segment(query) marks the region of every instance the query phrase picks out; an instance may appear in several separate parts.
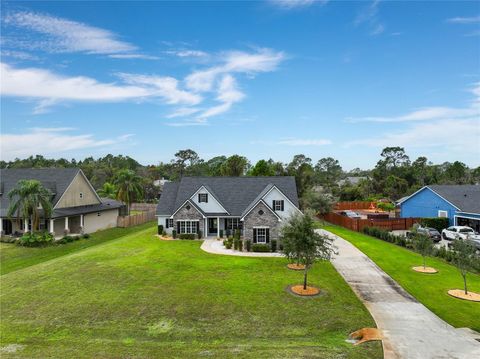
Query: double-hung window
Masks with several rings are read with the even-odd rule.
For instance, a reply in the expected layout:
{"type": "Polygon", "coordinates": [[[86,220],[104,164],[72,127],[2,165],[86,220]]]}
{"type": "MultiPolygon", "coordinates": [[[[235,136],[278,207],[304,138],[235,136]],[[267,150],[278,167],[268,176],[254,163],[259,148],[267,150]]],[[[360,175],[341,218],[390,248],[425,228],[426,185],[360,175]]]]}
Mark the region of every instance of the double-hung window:
{"type": "Polygon", "coordinates": [[[198,196],[198,201],[199,203],[203,202],[208,203],[208,194],[206,193],[199,193],[198,196]]]}
{"type": "Polygon", "coordinates": [[[254,235],[254,243],[264,244],[269,243],[269,228],[265,227],[259,227],[253,229],[254,235]]]}
{"type": "Polygon", "coordinates": [[[284,201],[282,200],[273,200],[273,210],[276,211],[284,211],[284,201]]]}
{"type": "Polygon", "coordinates": [[[198,233],[199,223],[198,221],[186,220],[180,220],[182,221],[177,221],[177,228],[179,233],[184,234],[193,234],[198,233]]]}

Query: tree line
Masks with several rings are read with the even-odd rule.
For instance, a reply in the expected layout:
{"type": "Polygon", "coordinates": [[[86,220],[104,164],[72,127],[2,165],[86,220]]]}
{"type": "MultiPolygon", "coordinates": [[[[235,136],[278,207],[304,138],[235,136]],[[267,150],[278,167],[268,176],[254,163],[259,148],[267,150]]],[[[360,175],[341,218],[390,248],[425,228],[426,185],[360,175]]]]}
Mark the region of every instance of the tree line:
{"type": "Polygon", "coordinates": [[[402,147],[385,147],[380,154],[380,158],[374,168],[369,170],[354,169],[346,172],[337,159],[330,157],[321,158],[316,162],[303,154],[294,155],[291,161],[287,163],[276,161],[272,159],[262,159],[253,164],[245,157],[237,154],[230,156],[217,156],[207,160],[201,158],[195,151],[188,149],[178,151],[170,161],[145,166],[128,156],[115,156],[110,154],[96,159],[89,157],[83,160],[49,159],[39,155],[7,162],[0,160],[0,168],[78,167],[82,170],[100,194],[106,197],[116,197],[119,190],[116,184],[121,183],[120,177],[130,176],[135,183],[135,187],[140,187],[134,200],[151,202],[158,198],[159,188],[154,185],[154,181],[162,178],[174,181],[186,176],[295,176],[298,192],[302,207],[309,207],[322,211],[327,210],[332,202],[338,200],[347,201],[389,199],[393,201],[410,194],[425,185],[436,184],[472,184],[480,182],[480,167],[471,168],[459,161],[434,164],[425,157],[419,157],[412,161],[402,147]],[[345,180],[354,177],[351,181],[345,180]]]}

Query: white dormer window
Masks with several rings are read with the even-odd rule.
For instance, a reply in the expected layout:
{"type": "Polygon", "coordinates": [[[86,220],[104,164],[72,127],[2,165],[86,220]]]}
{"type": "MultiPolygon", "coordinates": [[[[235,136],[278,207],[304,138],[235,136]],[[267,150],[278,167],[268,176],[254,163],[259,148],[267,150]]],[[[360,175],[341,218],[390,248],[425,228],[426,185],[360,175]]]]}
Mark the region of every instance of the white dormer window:
{"type": "Polygon", "coordinates": [[[208,194],[206,193],[202,193],[198,194],[198,202],[201,203],[203,202],[208,203],[208,194]]]}
{"type": "Polygon", "coordinates": [[[284,201],[282,200],[273,200],[273,206],[272,206],[274,211],[284,211],[284,201]]]}
{"type": "Polygon", "coordinates": [[[443,218],[448,218],[448,211],[443,210],[439,210],[438,213],[438,217],[443,218]]]}
{"type": "Polygon", "coordinates": [[[79,198],[82,199],[83,199],[84,195],[83,192],[80,192],[79,194],[79,198]]]}

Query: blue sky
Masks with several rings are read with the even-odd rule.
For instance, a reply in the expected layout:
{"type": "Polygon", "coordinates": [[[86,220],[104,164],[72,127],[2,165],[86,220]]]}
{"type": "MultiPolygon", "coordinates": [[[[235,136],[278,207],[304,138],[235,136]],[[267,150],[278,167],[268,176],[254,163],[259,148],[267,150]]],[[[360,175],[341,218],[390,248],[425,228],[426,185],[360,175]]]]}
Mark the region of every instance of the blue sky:
{"type": "Polygon", "coordinates": [[[253,161],[266,158],[287,162],[297,153],[303,153],[315,160],[328,156],[339,159],[345,169],[374,167],[383,146],[403,146],[412,159],[423,154],[436,163],[459,160],[473,166],[480,165],[480,6],[479,2],[296,1],[253,2],[1,2],[1,158],[7,160],[39,153],[49,157],[82,158],[110,153],[130,155],[146,165],[170,160],[178,149],[192,148],[205,158],[221,155],[241,154],[253,161]]]}

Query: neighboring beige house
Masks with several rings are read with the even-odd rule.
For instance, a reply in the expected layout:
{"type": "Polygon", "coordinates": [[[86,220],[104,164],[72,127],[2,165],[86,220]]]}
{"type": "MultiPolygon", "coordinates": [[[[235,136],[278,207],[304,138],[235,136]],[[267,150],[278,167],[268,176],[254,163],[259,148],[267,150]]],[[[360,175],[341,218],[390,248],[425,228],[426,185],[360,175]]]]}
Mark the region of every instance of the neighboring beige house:
{"type": "Polygon", "coordinates": [[[100,230],[117,226],[117,219],[122,203],[111,199],[100,198],[82,171],[77,168],[54,168],[34,169],[0,169],[0,235],[19,234],[31,229],[31,224],[28,220],[8,219],[7,214],[10,203],[8,196],[9,191],[16,186],[19,180],[26,179],[34,179],[39,181],[52,192],[52,198],[53,212],[51,218],[42,218],[40,225],[40,230],[47,230],[58,237],[67,234],[91,233],[100,230]]]}

